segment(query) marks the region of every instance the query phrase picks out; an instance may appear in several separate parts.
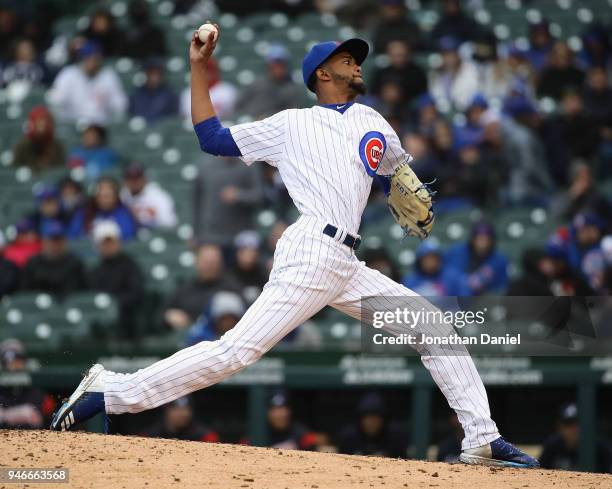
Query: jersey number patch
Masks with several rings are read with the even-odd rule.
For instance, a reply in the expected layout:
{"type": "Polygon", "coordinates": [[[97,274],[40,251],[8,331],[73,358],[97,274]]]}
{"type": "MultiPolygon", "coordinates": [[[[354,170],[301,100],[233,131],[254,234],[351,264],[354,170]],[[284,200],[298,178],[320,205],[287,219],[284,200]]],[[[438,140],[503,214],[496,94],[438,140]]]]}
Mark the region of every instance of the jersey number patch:
{"type": "Polygon", "coordinates": [[[359,154],[362,162],[368,175],[374,177],[385,153],[386,147],[386,141],[384,135],[377,131],[370,131],[363,136],[359,145],[359,154]]]}

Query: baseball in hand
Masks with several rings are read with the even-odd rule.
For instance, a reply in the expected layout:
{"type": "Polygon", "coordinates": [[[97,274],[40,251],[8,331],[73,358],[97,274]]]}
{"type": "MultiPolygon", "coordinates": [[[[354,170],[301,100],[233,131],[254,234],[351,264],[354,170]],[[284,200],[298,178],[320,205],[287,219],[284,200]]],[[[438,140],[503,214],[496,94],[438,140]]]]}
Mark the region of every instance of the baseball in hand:
{"type": "Polygon", "coordinates": [[[210,31],[214,33],[213,37],[213,41],[216,41],[218,36],[218,32],[217,28],[213,25],[209,23],[206,23],[198,28],[198,36],[201,42],[205,44],[207,42],[210,31]]]}

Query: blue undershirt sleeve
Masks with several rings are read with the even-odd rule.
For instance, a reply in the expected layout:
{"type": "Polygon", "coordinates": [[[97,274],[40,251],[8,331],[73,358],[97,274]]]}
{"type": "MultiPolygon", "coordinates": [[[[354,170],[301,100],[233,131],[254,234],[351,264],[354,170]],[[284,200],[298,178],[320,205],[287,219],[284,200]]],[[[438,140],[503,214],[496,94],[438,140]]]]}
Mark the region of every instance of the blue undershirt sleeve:
{"type": "Polygon", "coordinates": [[[241,153],[232,136],[229,128],[222,127],[218,117],[215,116],[195,124],[194,129],[199,141],[200,147],[204,152],[218,156],[224,156],[241,157],[241,153]]]}

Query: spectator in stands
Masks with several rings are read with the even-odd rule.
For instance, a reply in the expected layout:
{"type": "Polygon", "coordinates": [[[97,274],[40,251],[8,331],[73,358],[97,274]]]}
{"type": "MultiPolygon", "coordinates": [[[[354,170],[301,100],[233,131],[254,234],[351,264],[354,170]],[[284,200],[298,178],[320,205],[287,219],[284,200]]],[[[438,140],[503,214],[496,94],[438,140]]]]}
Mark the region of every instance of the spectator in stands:
{"type": "Polygon", "coordinates": [[[26,82],[33,86],[41,86],[46,80],[46,75],[44,65],[37,60],[37,55],[35,47],[31,40],[27,39],[21,39],[15,44],[13,59],[2,68],[2,79],[0,85],[8,86],[15,82],[26,82]]]}
{"type": "Polygon", "coordinates": [[[408,43],[416,49],[422,49],[425,44],[422,33],[419,27],[410,17],[404,2],[400,0],[384,0],[380,9],[381,19],[375,30],[373,35],[374,43],[374,48],[377,53],[383,53],[387,50],[389,42],[398,41],[403,41],[408,43]]]}
{"type": "Polygon", "coordinates": [[[402,85],[398,80],[390,79],[385,79],[380,86],[380,95],[372,100],[372,103],[367,103],[384,116],[387,121],[395,131],[396,133],[400,133],[403,124],[409,120],[410,114],[410,106],[401,102],[404,97],[404,91],[402,85]]]}
{"type": "Polygon", "coordinates": [[[80,259],[70,252],[67,245],[65,226],[59,221],[49,221],[44,224],[41,234],[42,238],[42,250],[40,254],[33,257],[27,262],[23,272],[23,289],[44,292],[62,297],[72,292],[82,291],[86,285],[86,280],[84,267],[80,259]]]}
{"type": "Polygon", "coordinates": [[[461,294],[459,276],[456,271],[449,267],[445,267],[443,261],[443,253],[441,247],[436,239],[431,238],[422,242],[416,250],[416,258],[413,272],[405,276],[402,280],[403,285],[425,297],[452,296],[461,294]]]}
{"type": "Polygon", "coordinates": [[[19,288],[20,278],[20,271],[16,264],[3,256],[4,251],[6,244],[4,234],[0,232],[0,300],[5,295],[11,294],[19,288]]]}
{"type": "Polygon", "coordinates": [[[178,287],[168,300],[164,309],[164,319],[166,324],[175,329],[184,329],[194,323],[206,307],[213,295],[221,290],[232,291],[238,291],[238,285],[234,278],[224,272],[224,265],[222,252],[220,246],[213,244],[204,244],[197,249],[196,260],[196,277],[190,281],[178,287]]]}
{"type": "Polygon", "coordinates": [[[453,107],[458,110],[465,110],[469,103],[478,92],[480,86],[478,70],[472,61],[462,60],[458,52],[459,42],[456,38],[450,37],[442,37],[439,42],[439,46],[442,56],[442,66],[430,74],[429,86],[432,94],[438,103],[442,101],[450,107],[453,107]]]}
{"type": "Polygon", "coordinates": [[[597,128],[602,145],[600,152],[604,165],[604,171],[606,166],[609,168],[603,174],[607,177],[612,175],[609,167],[612,160],[612,87],[610,87],[607,72],[603,67],[594,67],[588,71],[587,84],[583,93],[583,98],[585,110],[594,120],[597,128]]]}
{"type": "Polygon", "coordinates": [[[365,455],[382,456],[396,458],[407,458],[408,437],[405,431],[396,426],[388,420],[384,400],[377,394],[372,392],[363,396],[358,405],[358,418],[355,423],[345,427],[339,434],[337,446],[340,453],[355,455],[365,455]]]}
{"type": "Polygon", "coordinates": [[[124,176],[123,187],[120,194],[122,202],[129,208],[136,219],[139,225],[152,228],[171,228],[177,225],[177,219],[174,202],[172,198],[166,191],[161,188],[157,182],[151,182],[147,180],[144,166],[138,163],[132,163],[125,169],[124,176]]]}
{"type": "Polygon", "coordinates": [[[121,230],[115,221],[109,220],[101,220],[96,222],[93,231],[93,240],[100,255],[100,262],[91,270],[89,282],[91,289],[106,292],[115,297],[120,307],[120,331],[123,336],[132,339],[136,337],[135,325],[137,321],[138,306],[142,299],[144,292],[144,278],[140,268],[133,258],[122,250],[121,237],[121,230]]]}
{"type": "Polygon", "coordinates": [[[83,206],[85,202],[85,195],[81,184],[70,177],[66,177],[62,179],[58,183],[61,205],[61,207],[68,222],[71,222],[74,216],[83,206]]]}
{"type": "Polygon", "coordinates": [[[384,275],[399,283],[400,274],[397,265],[383,246],[369,246],[364,249],[361,258],[366,264],[370,268],[377,270],[384,275]]]}
{"type": "Polygon", "coordinates": [[[219,291],[214,294],[202,313],[194,324],[189,329],[187,334],[186,345],[192,345],[204,341],[214,341],[218,339],[233,328],[237,324],[244,314],[246,310],[244,302],[239,294],[235,292],[225,291],[219,291]]]}
{"type": "Polygon", "coordinates": [[[552,262],[550,258],[543,249],[537,248],[526,248],[522,254],[522,272],[521,276],[511,281],[508,288],[507,296],[526,296],[530,297],[539,296],[549,296],[553,295],[550,282],[552,267],[552,262]]]}
{"type": "Polygon", "coordinates": [[[483,79],[481,82],[482,91],[489,98],[494,98],[501,99],[514,92],[524,93],[533,96],[535,84],[535,73],[533,69],[526,59],[524,51],[514,44],[511,44],[504,49],[500,49],[497,57],[483,64],[481,69],[483,79]]]}
{"type": "Polygon", "coordinates": [[[442,14],[431,32],[431,37],[434,42],[438,42],[445,37],[452,37],[456,39],[460,42],[472,41],[478,38],[482,35],[482,29],[480,25],[470,17],[466,15],[462,8],[460,0],[443,0],[442,5],[442,14]]]}
{"type": "Polygon", "coordinates": [[[55,137],[55,127],[53,118],[48,109],[42,106],[36,106],[29,112],[27,121],[25,136],[19,141],[15,145],[13,149],[13,160],[15,165],[26,166],[30,168],[34,171],[42,171],[49,168],[56,167],[60,167],[66,164],[66,157],[64,144],[55,137]]]}
{"type": "Polygon", "coordinates": [[[438,171],[439,184],[437,188],[439,192],[439,207],[443,207],[445,212],[475,205],[482,208],[493,206],[497,201],[497,196],[501,183],[497,168],[489,165],[483,157],[477,142],[469,139],[464,133],[464,139],[458,139],[455,143],[455,150],[458,156],[457,161],[450,166],[446,164],[441,165],[438,171]]]}
{"type": "MultiPolygon", "coordinates": [[[[56,403],[51,396],[26,381],[22,384],[8,384],[0,386],[0,429],[41,429],[46,426],[55,408],[56,403]]],[[[0,345],[0,362],[3,372],[17,373],[27,371],[27,355],[23,345],[18,339],[6,339],[0,345]]]]}
{"type": "Polygon", "coordinates": [[[411,163],[411,167],[422,182],[430,182],[437,178],[437,161],[433,155],[429,139],[420,133],[412,132],[407,132],[402,139],[403,147],[412,155],[414,159],[411,163]]]}
{"type": "Polygon", "coordinates": [[[144,59],[156,56],[165,56],[167,51],[164,31],[157,26],[151,21],[147,3],[143,0],[132,0],[129,5],[128,9],[129,17],[129,26],[124,35],[123,55],[133,58],[144,59]]]}
{"type": "Polygon", "coordinates": [[[465,111],[465,122],[462,124],[455,124],[453,132],[456,141],[461,141],[473,145],[477,145],[481,143],[484,135],[484,129],[481,120],[482,116],[489,107],[487,100],[482,93],[477,93],[470,102],[465,111]]]}
{"type": "Polygon", "coordinates": [[[14,240],[5,247],[3,255],[6,259],[16,264],[19,268],[23,268],[30,259],[41,251],[42,247],[41,241],[30,219],[24,218],[16,224],[16,236],[14,240]]]}
{"type": "Polygon", "coordinates": [[[445,257],[445,264],[459,275],[461,295],[479,295],[489,293],[499,293],[505,291],[508,281],[508,259],[496,249],[496,235],[493,226],[487,222],[481,221],[474,224],[467,242],[456,245],[449,249],[445,257]]]}
{"type": "MultiPolygon", "coordinates": [[[[99,8],[90,16],[88,28],[81,34],[88,40],[94,41],[100,45],[102,54],[107,57],[117,56],[121,53],[124,43],[124,33],[116,26],[114,17],[106,8],[99,8]]],[[[133,28],[130,24],[129,29],[133,28]]]]}
{"type": "Polygon", "coordinates": [[[530,24],[528,32],[529,46],[525,54],[526,58],[536,71],[536,72],[540,72],[545,68],[554,43],[554,40],[550,32],[548,21],[544,20],[539,22],[530,24]]]}
{"type": "Polygon", "coordinates": [[[292,80],[290,66],[290,55],[287,49],[279,44],[272,44],[265,56],[267,67],[267,76],[260,78],[243,90],[237,105],[242,113],[247,114],[254,118],[259,119],[289,108],[300,108],[305,106],[306,101],[303,87],[292,80]]]}
{"type": "Polygon", "coordinates": [[[457,463],[461,450],[461,443],[464,436],[463,430],[456,414],[454,412],[448,416],[448,427],[449,435],[442,441],[438,445],[438,451],[436,460],[440,462],[451,463],[457,463]]]}
{"type": "Polygon", "coordinates": [[[65,215],[61,206],[60,196],[58,190],[55,186],[44,186],[35,194],[36,198],[36,210],[29,217],[39,235],[47,222],[57,220],[66,226],[69,222],[67,216],[65,215]]]}
{"type": "Polygon", "coordinates": [[[612,205],[608,199],[598,191],[594,184],[592,170],[590,166],[584,162],[580,162],[573,166],[570,172],[570,184],[568,189],[552,201],[551,209],[555,215],[566,220],[573,220],[576,215],[583,212],[596,214],[602,217],[603,221],[612,222],[612,205]]]}
{"type": "Polygon", "coordinates": [[[506,202],[514,204],[547,204],[548,194],[555,188],[549,171],[543,163],[546,159],[546,154],[539,136],[539,126],[542,119],[531,101],[523,95],[513,95],[504,99],[504,111],[507,116],[500,119],[494,114],[488,114],[488,124],[495,124],[499,123],[502,136],[502,151],[504,159],[508,164],[508,179],[507,186],[504,190],[506,202]]]}
{"type": "Polygon", "coordinates": [[[121,239],[124,241],[129,240],[135,237],[137,229],[137,223],[130,211],[119,199],[119,185],[115,179],[107,177],[102,177],[97,182],[94,195],[85,205],[84,208],[76,212],[70,224],[69,231],[69,235],[72,239],[76,239],[88,235],[92,232],[95,220],[112,220],[117,223],[121,231],[121,239]]]}
{"type": "Polygon", "coordinates": [[[375,71],[372,77],[372,93],[378,96],[382,96],[382,88],[385,83],[389,81],[396,82],[401,88],[400,104],[407,104],[411,102],[420,95],[427,92],[427,77],[425,71],[412,60],[412,47],[403,41],[398,40],[394,40],[387,43],[386,52],[389,59],[389,66],[375,71]]]}
{"type": "Polygon", "coordinates": [[[568,90],[562,96],[560,113],[548,120],[544,126],[542,132],[546,146],[553,146],[553,152],[549,152],[554,162],[551,172],[557,182],[561,185],[566,186],[568,182],[568,174],[571,167],[579,160],[590,160],[596,156],[599,148],[600,140],[600,134],[595,119],[585,111],[581,95],[573,90],[568,90]]]}
{"type": "Polygon", "coordinates": [[[17,15],[15,11],[7,6],[0,4],[0,64],[9,59],[11,54],[11,48],[20,35],[20,27],[17,15]]]}
{"type": "Polygon", "coordinates": [[[107,131],[103,126],[97,125],[88,125],[82,133],[81,138],[81,144],[71,149],[68,158],[68,165],[73,168],[79,167],[84,168],[87,180],[92,181],[97,179],[106,172],[113,170],[118,166],[120,158],[116,151],[107,144],[107,131]]]}
{"type": "Polygon", "coordinates": [[[260,253],[261,239],[256,231],[246,230],[239,233],[234,240],[234,247],[236,251],[235,262],[233,272],[242,289],[242,294],[249,304],[253,303],[259,295],[268,279],[268,273],[262,262],[260,253]]]}
{"type": "MultiPolygon", "coordinates": [[[[541,454],[538,458],[543,469],[580,470],[578,452],[580,429],[577,406],[573,403],[568,403],[561,408],[556,434],[552,434],[544,441],[541,454]]],[[[612,473],[612,450],[610,442],[599,435],[596,440],[595,455],[595,472],[612,473]]]]}
{"type": "Polygon", "coordinates": [[[430,139],[434,134],[434,129],[438,121],[442,120],[437,108],[436,103],[432,96],[428,93],[427,93],[420,96],[416,101],[416,109],[417,113],[415,118],[416,122],[415,126],[412,130],[430,139]]]}
{"type": "Polygon", "coordinates": [[[199,170],[199,175],[195,183],[194,196],[194,234],[197,242],[214,242],[226,248],[231,247],[235,235],[245,229],[252,229],[255,224],[254,219],[259,206],[263,204],[263,181],[260,168],[248,167],[236,158],[215,158],[209,157],[203,159],[199,170]]]}
{"type": "Polygon", "coordinates": [[[88,41],[79,48],[79,63],[65,67],[60,71],[55,80],[49,95],[50,100],[57,117],[64,121],[72,122],[79,121],[96,124],[105,125],[122,117],[127,107],[127,99],[119,78],[111,67],[102,65],[104,61],[100,45],[94,41],[88,41]]]}
{"type": "MultiPolygon", "coordinates": [[[[430,135],[431,141],[431,150],[432,164],[436,169],[435,179],[439,177],[438,173],[441,168],[453,168],[459,166],[458,158],[453,146],[454,142],[451,128],[447,121],[443,119],[437,119],[433,124],[430,135]]],[[[441,185],[446,182],[440,182],[436,184],[436,189],[440,190],[441,185]]]]}
{"type": "Polygon", "coordinates": [[[575,296],[582,297],[594,295],[593,291],[580,273],[571,268],[568,247],[569,233],[567,229],[561,229],[548,239],[545,249],[548,260],[540,268],[547,277],[549,281],[549,286],[554,296],[575,296]]]}
{"type": "Polygon", "coordinates": [[[601,245],[601,241],[607,228],[609,228],[611,223],[605,221],[595,213],[578,213],[574,219],[570,231],[570,238],[568,244],[568,256],[570,264],[575,270],[579,270],[587,281],[589,285],[594,291],[598,293],[602,292],[605,268],[606,264],[601,245]]]}
{"type": "MultiPolygon", "coordinates": [[[[208,80],[210,97],[215,111],[220,118],[228,118],[233,116],[239,95],[238,89],[231,83],[221,79],[217,62],[214,58],[210,58],[207,63],[208,80]]],[[[187,120],[191,120],[191,92],[189,87],[186,87],[181,94],[180,99],[180,115],[187,120]]]]}
{"type": "Polygon", "coordinates": [[[294,416],[286,392],[278,391],[271,396],[269,400],[267,415],[268,432],[269,437],[267,446],[280,449],[303,450],[315,451],[317,447],[317,435],[302,424],[294,420],[294,416]]]}
{"type": "Polygon", "coordinates": [[[540,78],[537,87],[537,93],[539,97],[543,97],[547,96],[559,101],[566,90],[571,89],[576,91],[581,89],[584,82],[585,76],[584,71],[577,67],[575,63],[573,53],[565,42],[561,41],[557,41],[553,46],[547,64],[540,74],[540,78]]]}
{"type": "Polygon", "coordinates": [[[158,438],[163,438],[216,443],[220,440],[218,434],[200,423],[195,419],[193,406],[189,397],[185,396],[170,403],[164,408],[163,418],[146,432],[146,436],[158,438]]]}
{"type": "Polygon", "coordinates": [[[178,114],[178,95],[166,83],[164,79],[164,68],[163,61],[159,59],[150,59],[145,63],[144,67],[146,78],[144,85],[135,89],[130,96],[129,103],[129,111],[132,116],[138,116],[142,117],[150,124],[169,116],[174,116],[178,114]]]}
{"type": "Polygon", "coordinates": [[[612,61],[612,47],[609,35],[609,27],[602,24],[596,21],[590,24],[586,31],[581,35],[582,43],[582,48],[579,54],[579,59],[582,65],[589,68],[594,67],[604,67],[609,66],[612,61]]]}

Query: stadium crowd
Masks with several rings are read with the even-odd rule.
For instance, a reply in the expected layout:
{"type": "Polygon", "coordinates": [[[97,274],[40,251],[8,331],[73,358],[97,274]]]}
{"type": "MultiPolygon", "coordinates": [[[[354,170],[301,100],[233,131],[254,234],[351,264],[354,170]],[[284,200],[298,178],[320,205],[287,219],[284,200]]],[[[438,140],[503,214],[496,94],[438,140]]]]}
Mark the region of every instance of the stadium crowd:
{"type": "MultiPolygon", "coordinates": [[[[547,19],[525,25],[526,39],[503,41],[470,14],[482,1],[441,0],[439,4],[439,18],[429,31],[422,29],[405,2],[397,0],[346,2],[313,1],[291,2],[246,2],[174,0],[175,14],[233,12],[240,17],[261,10],[283,11],[292,16],[317,10],[369,33],[374,54],[368,61],[368,94],[358,100],[379,110],[397,131],[422,181],[435,181],[437,215],[472,209],[491,210],[540,207],[561,224],[551,236],[542,234],[540,247],[525,249],[519,275],[509,276],[509,259],[498,249],[495,226],[485,219],[474,223],[467,240],[445,250],[434,238],[420,243],[412,269],[402,271],[385,246],[366,248],[360,254],[367,263],[425,296],[478,294],[607,296],[612,292],[612,199],[599,184],[612,177],[612,49],[609,26],[588,23],[577,44],[554,34],[547,19]]],[[[0,86],[6,92],[18,83],[45,89],[47,105],[34,107],[23,119],[24,135],[12,142],[12,166],[27,167],[36,174],[64,168],[65,178],[34,190],[31,212],[17,222],[2,222],[2,228],[14,225],[14,237],[0,239],[0,297],[22,291],[43,291],[61,298],[84,289],[105,291],[115,296],[120,306],[120,329],[126,338],[134,338],[133,323],[147,285],[142,268],[128,250],[141,229],[170,230],[181,224],[174,200],[161,181],[149,180],[147,163],[113,146],[116,122],[140,116],[150,128],[165,120],[190,118],[189,87],[177,91],[166,81],[167,40],[163,30],[152,20],[146,0],[130,0],[128,10],[130,29],[121,29],[111,11],[103,6],[92,12],[86,26],[71,39],[53,35],[52,11],[37,9],[34,1],[0,2],[0,86]],[[127,88],[107,58],[129,57],[143,68],[144,84],[127,88]],[[78,124],[81,142],[69,147],[54,130],[57,124],[78,124]],[[88,268],[72,245],[90,239],[99,259],[88,268]]],[[[290,199],[275,168],[265,165],[244,166],[238,159],[200,156],[192,189],[192,237],[184,243],[195,254],[193,278],[178,284],[164,300],[158,316],[167,329],[184,331],[187,344],[216,338],[234,326],[266,282],[277,239],[293,217],[290,199]],[[255,231],[257,211],[272,209],[278,218],[266,240],[255,231]]],[[[290,107],[306,107],[314,103],[292,75],[292,54],[279,42],[265,52],[266,72],[243,88],[224,80],[217,61],[211,60],[209,70],[212,101],[223,121],[260,118],[290,107]]],[[[407,448],[386,431],[381,398],[371,394],[359,404],[360,421],[339,434],[338,445],[345,453],[405,455],[407,448]]],[[[288,398],[282,393],[272,397],[268,419],[277,445],[307,449],[326,443],[302,426],[292,426],[288,398]]],[[[194,422],[189,400],[180,400],[168,407],[164,419],[150,434],[216,441],[219,435],[194,422]]],[[[314,348],[322,343],[315,326],[306,324],[284,341],[314,348]]],[[[363,222],[375,220],[384,195],[375,187],[363,222]]],[[[38,413],[49,414],[48,401],[36,394],[38,413]]],[[[575,421],[575,414],[564,413],[561,425],[575,421]]],[[[575,433],[561,430],[562,440],[575,440],[575,433]]],[[[29,409],[30,427],[41,425],[29,409]]],[[[555,466],[570,464],[571,453],[555,466]]]]}

